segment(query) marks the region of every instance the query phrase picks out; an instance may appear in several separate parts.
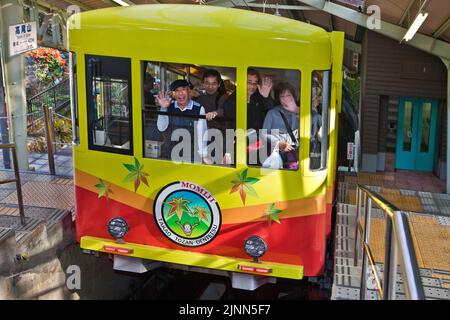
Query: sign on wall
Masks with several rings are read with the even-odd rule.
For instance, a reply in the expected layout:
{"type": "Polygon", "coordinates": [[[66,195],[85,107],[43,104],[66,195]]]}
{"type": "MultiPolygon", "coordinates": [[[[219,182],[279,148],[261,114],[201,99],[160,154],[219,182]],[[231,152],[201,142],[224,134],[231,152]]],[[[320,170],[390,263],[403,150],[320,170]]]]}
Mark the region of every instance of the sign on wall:
{"type": "Polygon", "coordinates": [[[350,142],[348,143],[347,144],[347,160],[353,160],[354,158],[354,143],[350,142]]]}
{"type": "Polygon", "coordinates": [[[9,52],[10,56],[12,56],[38,48],[37,47],[37,30],[36,21],[31,22],[9,26],[9,52]]]}

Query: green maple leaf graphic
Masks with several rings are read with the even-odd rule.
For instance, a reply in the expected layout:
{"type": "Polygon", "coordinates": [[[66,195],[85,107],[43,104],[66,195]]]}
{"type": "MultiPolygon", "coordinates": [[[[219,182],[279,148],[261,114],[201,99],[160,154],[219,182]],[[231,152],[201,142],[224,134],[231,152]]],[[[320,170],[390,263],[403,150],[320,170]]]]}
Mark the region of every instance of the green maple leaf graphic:
{"type": "Polygon", "coordinates": [[[281,224],[278,215],[283,211],[275,208],[275,203],[272,203],[272,204],[266,207],[264,211],[264,213],[267,217],[267,219],[270,227],[272,221],[278,222],[276,223],[281,224]]]}
{"type": "Polygon", "coordinates": [[[100,178],[98,178],[100,183],[95,185],[95,187],[99,189],[98,194],[98,198],[105,196],[106,199],[109,199],[109,194],[111,194],[113,193],[111,189],[110,190],[110,185],[102,179],[100,178]]]}
{"type": "Polygon", "coordinates": [[[230,182],[234,185],[233,186],[230,191],[230,194],[239,191],[241,199],[244,205],[245,205],[246,197],[247,193],[252,196],[257,197],[258,197],[257,193],[251,185],[254,184],[260,180],[260,179],[252,177],[247,177],[247,174],[248,168],[242,172],[242,174],[237,173],[238,180],[234,180],[230,182]]]}
{"type": "Polygon", "coordinates": [[[139,187],[141,182],[148,186],[149,186],[148,182],[146,177],[150,175],[149,174],[143,171],[144,165],[141,165],[136,157],[135,156],[135,161],[134,165],[132,164],[123,164],[128,171],[130,172],[124,179],[125,182],[134,182],[134,185],[135,193],[139,187]]]}
{"type": "Polygon", "coordinates": [[[175,214],[177,215],[179,221],[181,221],[183,213],[186,211],[189,211],[188,204],[192,202],[188,200],[187,200],[182,197],[178,198],[174,198],[170,201],[164,202],[164,204],[171,206],[171,207],[167,215],[167,219],[168,218],[175,214]]]}

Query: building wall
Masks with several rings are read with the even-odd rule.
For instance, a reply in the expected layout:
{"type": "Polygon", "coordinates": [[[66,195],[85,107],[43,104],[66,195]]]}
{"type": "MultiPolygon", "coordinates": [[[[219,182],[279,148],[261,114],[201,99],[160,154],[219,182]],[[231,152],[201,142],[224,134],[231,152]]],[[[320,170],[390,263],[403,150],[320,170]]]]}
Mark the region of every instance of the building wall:
{"type": "MultiPolygon", "coordinates": [[[[447,69],[439,58],[376,33],[368,30],[363,41],[362,75],[362,105],[361,109],[362,159],[362,171],[369,171],[384,170],[383,160],[389,151],[386,147],[387,136],[388,117],[394,113],[392,101],[397,101],[400,96],[422,97],[446,100],[447,69]]],[[[446,141],[441,139],[439,155],[446,153],[446,141]]]]}

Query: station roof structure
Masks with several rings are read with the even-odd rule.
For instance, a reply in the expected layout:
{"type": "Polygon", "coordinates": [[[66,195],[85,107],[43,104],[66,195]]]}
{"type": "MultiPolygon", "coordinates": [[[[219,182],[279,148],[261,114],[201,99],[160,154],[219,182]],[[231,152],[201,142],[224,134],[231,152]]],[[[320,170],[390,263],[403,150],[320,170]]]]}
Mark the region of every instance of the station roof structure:
{"type": "Polygon", "coordinates": [[[178,3],[198,5],[211,5],[233,7],[279,15],[320,26],[329,31],[344,31],[346,35],[346,46],[354,51],[359,51],[364,31],[368,26],[368,18],[377,14],[374,10],[378,10],[381,21],[381,28],[376,28],[372,30],[381,33],[400,42],[419,12],[428,12],[428,17],[421,26],[416,35],[408,44],[422,50],[443,58],[450,60],[450,7],[446,1],[436,0],[289,0],[151,0],[85,0],[81,1],[75,0],[34,0],[38,5],[51,9],[65,10],[72,5],[76,5],[83,11],[91,10],[109,7],[124,5],[157,4],[173,4],[178,3]]]}

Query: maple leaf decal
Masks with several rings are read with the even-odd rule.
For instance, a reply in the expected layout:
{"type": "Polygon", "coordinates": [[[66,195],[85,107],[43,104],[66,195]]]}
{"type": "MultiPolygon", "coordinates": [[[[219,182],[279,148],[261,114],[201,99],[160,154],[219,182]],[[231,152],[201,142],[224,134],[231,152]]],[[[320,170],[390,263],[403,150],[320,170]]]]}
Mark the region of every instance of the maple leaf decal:
{"type": "Polygon", "coordinates": [[[98,198],[100,198],[104,195],[106,199],[109,199],[109,194],[111,194],[113,193],[111,189],[110,190],[110,185],[102,179],[100,178],[98,178],[100,183],[95,185],[95,187],[99,189],[98,194],[98,198]]]}
{"type": "Polygon", "coordinates": [[[141,182],[148,186],[149,186],[146,176],[147,177],[149,174],[143,171],[144,165],[141,165],[136,157],[135,156],[135,161],[134,165],[132,164],[123,164],[125,167],[130,173],[125,177],[124,181],[127,182],[134,182],[134,185],[135,193],[139,187],[141,182]]]}
{"type": "Polygon", "coordinates": [[[252,177],[247,177],[247,174],[248,168],[242,172],[242,174],[237,173],[238,180],[234,180],[230,182],[234,185],[231,189],[230,194],[239,191],[241,199],[245,206],[245,202],[247,193],[255,197],[258,197],[257,193],[251,185],[254,184],[260,180],[260,179],[252,177]]]}
{"type": "Polygon", "coordinates": [[[171,206],[171,207],[167,215],[167,218],[169,218],[173,215],[176,214],[178,218],[178,220],[182,220],[182,216],[185,211],[189,211],[188,204],[192,201],[187,200],[182,197],[178,198],[174,198],[170,201],[164,202],[164,204],[171,206]]]}
{"type": "Polygon", "coordinates": [[[269,225],[269,227],[272,223],[273,220],[279,224],[281,224],[278,215],[283,211],[275,208],[275,203],[270,204],[272,205],[267,206],[265,210],[264,209],[264,214],[266,215],[269,225]]]}

